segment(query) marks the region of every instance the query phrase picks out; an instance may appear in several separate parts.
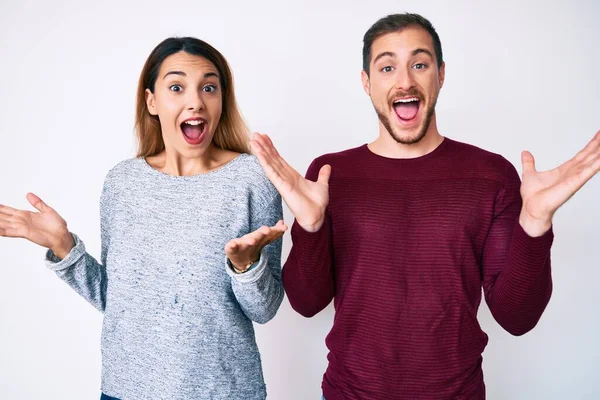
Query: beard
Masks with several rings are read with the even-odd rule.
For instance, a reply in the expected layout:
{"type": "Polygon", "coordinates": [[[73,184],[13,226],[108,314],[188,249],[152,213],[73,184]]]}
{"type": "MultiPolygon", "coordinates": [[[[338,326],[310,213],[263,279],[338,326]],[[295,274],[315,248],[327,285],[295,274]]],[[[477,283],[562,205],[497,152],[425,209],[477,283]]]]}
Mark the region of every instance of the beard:
{"type": "Polygon", "coordinates": [[[413,136],[403,136],[393,128],[389,117],[373,103],[378,118],[392,138],[398,143],[408,145],[418,143],[426,134],[431,122],[435,109],[437,98],[434,98],[431,105],[424,104],[424,96],[416,90],[406,92],[396,92],[389,98],[394,98],[408,96],[410,95],[418,97],[420,101],[419,107],[425,106],[425,116],[422,123],[417,129],[417,135],[413,136]]]}

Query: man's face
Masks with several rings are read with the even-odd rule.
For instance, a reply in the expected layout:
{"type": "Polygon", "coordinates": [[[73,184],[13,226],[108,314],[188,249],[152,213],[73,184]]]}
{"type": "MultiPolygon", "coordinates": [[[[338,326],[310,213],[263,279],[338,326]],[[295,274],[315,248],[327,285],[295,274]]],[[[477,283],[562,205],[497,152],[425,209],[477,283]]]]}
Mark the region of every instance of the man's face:
{"type": "Polygon", "coordinates": [[[381,122],[388,132],[398,143],[411,144],[419,142],[426,134],[433,116],[438,95],[443,84],[445,65],[438,69],[432,38],[426,30],[417,26],[410,26],[399,32],[388,33],[379,37],[373,42],[371,50],[370,73],[362,72],[363,87],[370,97],[381,122]]]}

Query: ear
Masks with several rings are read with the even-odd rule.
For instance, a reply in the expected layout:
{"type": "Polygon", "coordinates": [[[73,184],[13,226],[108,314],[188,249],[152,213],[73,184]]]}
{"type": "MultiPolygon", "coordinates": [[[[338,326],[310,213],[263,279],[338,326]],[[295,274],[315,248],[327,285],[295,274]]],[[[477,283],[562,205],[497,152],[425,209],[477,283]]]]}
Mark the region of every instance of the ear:
{"type": "Polygon", "coordinates": [[[155,104],[155,97],[153,93],[148,89],[146,89],[145,94],[147,107],[148,109],[150,114],[155,116],[158,115],[155,104]]]}
{"type": "Polygon", "coordinates": [[[361,71],[361,75],[362,85],[364,90],[366,94],[370,96],[370,80],[368,75],[366,71],[364,70],[361,71]]]}
{"type": "Polygon", "coordinates": [[[443,85],[445,80],[445,62],[443,62],[439,69],[438,76],[439,74],[440,89],[443,85]]]}

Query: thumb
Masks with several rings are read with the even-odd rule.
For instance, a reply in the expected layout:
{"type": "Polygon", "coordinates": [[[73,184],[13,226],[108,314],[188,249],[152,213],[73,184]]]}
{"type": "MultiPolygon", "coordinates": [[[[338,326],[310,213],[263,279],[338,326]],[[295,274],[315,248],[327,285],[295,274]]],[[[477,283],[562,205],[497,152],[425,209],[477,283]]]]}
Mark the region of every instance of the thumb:
{"type": "Polygon", "coordinates": [[[523,169],[523,173],[526,174],[524,173],[536,172],[535,165],[535,161],[533,155],[528,151],[523,151],[521,154],[521,158],[523,169]]]}
{"type": "Polygon", "coordinates": [[[317,182],[324,184],[328,184],[329,179],[331,174],[331,166],[329,165],[326,165],[322,166],[319,172],[317,182]]]}
{"type": "Polygon", "coordinates": [[[39,198],[39,197],[32,193],[28,193],[26,197],[30,204],[39,211],[42,212],[46,211],[51,210],[51,207],[50,207],[39,198]]]}

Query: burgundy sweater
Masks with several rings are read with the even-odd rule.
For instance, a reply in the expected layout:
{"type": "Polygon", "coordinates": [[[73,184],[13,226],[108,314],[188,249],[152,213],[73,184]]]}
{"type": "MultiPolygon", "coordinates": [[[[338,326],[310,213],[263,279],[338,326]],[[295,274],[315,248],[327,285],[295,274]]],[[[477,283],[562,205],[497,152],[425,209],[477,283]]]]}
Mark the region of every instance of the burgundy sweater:
{"type": "Polygon", "coordinates": [[[308,169],[307,178],[315,182],[321,165],[331,164],[330,200],[324,225],[315,233],[306,232],[295,222],[291,230],[293,246],[283,269],[283,282],[292,308],[308,318],[323,310],[334,299],[335,315],[332,329],[326,338],[329,365],[323,377],[322,389],[327,400],[432,399],[485,399],[485,389],[482,370],[482,353],[488,341],[476,318],[483,292],[494,319],[512,335],[523,335],[536,325],[549,301],[552,290],[550,251],[553,239],[552,230],[537,238],[528,237],[518,222],[522,201],[520,195],[520,178],[513,165],[502,157],[473,146],[445,138],[441,145],[429,154],[414,159],[390,159],[372,153],[366,145],[317,158],[308,169]]]}

